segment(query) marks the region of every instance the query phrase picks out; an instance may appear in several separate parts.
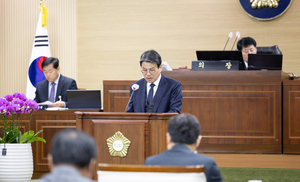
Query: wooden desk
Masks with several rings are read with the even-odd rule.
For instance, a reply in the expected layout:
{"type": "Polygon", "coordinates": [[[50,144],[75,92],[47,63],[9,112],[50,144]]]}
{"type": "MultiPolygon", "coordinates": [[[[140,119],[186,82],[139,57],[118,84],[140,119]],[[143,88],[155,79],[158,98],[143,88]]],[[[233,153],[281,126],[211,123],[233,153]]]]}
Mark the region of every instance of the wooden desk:
{"type": "Polygon", "coordinates": [[[300,80],[288,80],[283,82],[283,136],[283,153],[298,154],[300,154],[300,80]]]}
{"type": "MultiPolygon", "coordinates": [[[[282,153],[282,99],[281,71],[195,71],[184,69],[183,70],[163,71],[162,74],[181,82],[182,86],[183,102],[182,113],[190,113],[196,116],[201,123],[202,141],[200,146],[197,150],[200,152],[227,153],[282,153]]],[[[129,85],[135,81],[103,81],[104,89],[104,111],[113,112],[123,112],[129,99],[129,85]]]]}

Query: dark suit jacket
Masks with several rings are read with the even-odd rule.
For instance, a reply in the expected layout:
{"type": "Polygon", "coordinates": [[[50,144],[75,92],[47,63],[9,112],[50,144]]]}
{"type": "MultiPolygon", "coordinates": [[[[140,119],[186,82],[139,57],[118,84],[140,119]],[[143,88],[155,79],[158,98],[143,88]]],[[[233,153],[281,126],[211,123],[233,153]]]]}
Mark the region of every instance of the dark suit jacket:
{"type": "MultiPolygon", "coordinates": [[[[61,100],[65,102],[66,102],[66,106],[67,104],[67,90],[74,90],[78,89],[77,86],[76,81],[73,79],[60,75],[60,79],[59,80],[56,94],[55,101],[56,101],[60,100],[58,99],[59,95],[61,96],[61,100]]],[[[37,103],[39,103],[44,102],[48,100],[48,91],[49,81],[45,79],[46,80],[40,81],[42,82],[37,83],[36,90],[36,95],[34,99],[37,103]]]]}
{"type": "Polygon", "coordinates": [[[220,171],[213,158],[207,156],[196,154],[189,149],[189,148],[184,145],[179,144],[174,146],[171,150],[167,150],[160,154],[154,156],[148,157],[145,161],[145,165],[153,165],[174,166],[178,166],[197,165],[204,165],[205,167],[207,182],[223,182],[223,180],[220,171]]]}
{"type": "MultiPolygon", "coordinates": [[[[153,113],[165,113],[169,112],[176,113],[180,113],[180,111],[182,107],[182,102],[181,83],[173,79],[166,77],[161,74],[161,79],[157,90],[154,99],[155,99],[154,104],[153,113]]],[[[131,88],[133,84],[137,84],[139,85],[139,89],[134,92],[132,97],[129,103],[127,112],[145,112],[146,94],[146,90],[147,82],[144,78],[134,83],[130,86],[130,95],[132,94],[132,90],[131,88]]]]}

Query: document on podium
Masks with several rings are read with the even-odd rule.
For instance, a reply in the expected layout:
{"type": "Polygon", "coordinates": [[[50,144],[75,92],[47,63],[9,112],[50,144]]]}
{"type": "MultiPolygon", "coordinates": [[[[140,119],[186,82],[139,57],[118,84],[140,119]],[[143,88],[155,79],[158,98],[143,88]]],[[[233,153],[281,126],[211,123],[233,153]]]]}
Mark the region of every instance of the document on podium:
{"type": "Polygon", "coordinates": [[[50,101],[44,101],[46,102],[38,103],[38,105],[50,105],[54,103],[50,101]]]}
{"type": "Polygon", "coordinates": [[[48,106],[48,108],[45,108],[45,110],[68,110],[68,108],[54,107],[49,107],[49,106],[53,104],[53,102],[49,101],[44,101],[46,102],[38,103],[39,106],[46,105],[48,106]]]}

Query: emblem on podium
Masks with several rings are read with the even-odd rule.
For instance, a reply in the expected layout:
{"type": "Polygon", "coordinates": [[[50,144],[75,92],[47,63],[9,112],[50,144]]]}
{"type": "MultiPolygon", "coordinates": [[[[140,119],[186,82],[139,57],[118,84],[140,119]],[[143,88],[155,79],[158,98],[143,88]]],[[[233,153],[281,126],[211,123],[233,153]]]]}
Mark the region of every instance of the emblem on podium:
{"type": "Polygon", "coordinates": [[[120,157],[125,157],[127,155],[128,149],[131,143],[120,131],[118,131],[111,137],[107,139],[107,143],[109,150],[110,155],[113,157],[119,156],[120,157]]]}

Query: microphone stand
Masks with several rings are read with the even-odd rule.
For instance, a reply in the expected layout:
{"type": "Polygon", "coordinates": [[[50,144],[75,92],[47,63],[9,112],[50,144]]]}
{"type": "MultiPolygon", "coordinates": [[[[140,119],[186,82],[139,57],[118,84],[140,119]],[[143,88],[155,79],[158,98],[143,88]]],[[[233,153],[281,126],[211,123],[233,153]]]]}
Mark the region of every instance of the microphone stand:
{"type": "Polygon", "coordinates": [[[231,51],[232,51],[237,39],[237,36],[232,47],[231,51]]]}
{"type": "Polygon", "coordinates": [[[134,92],[136,91],[134,89],[131,95],[129,100],[125,109],[125,112],[127,112],[128,107],[131,100],[134,92]]]}
{"type": "Polygon", "coordinates": [[[230,38],[229,36],[223,50],[224,51],[230,38]]]}

